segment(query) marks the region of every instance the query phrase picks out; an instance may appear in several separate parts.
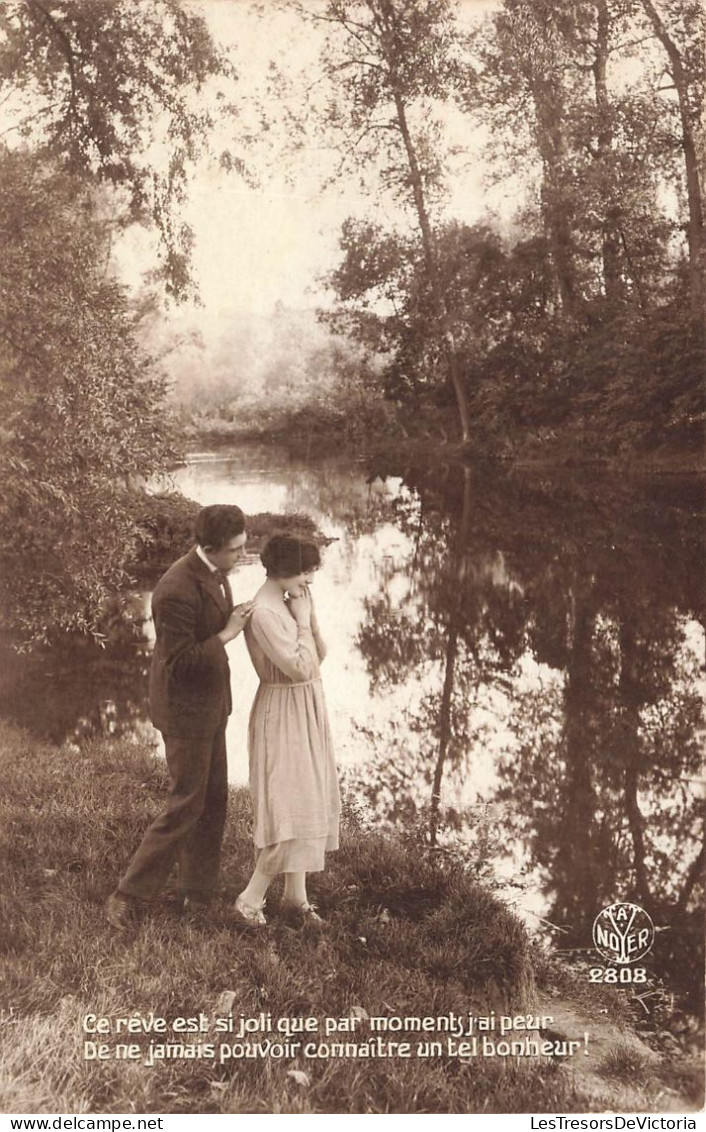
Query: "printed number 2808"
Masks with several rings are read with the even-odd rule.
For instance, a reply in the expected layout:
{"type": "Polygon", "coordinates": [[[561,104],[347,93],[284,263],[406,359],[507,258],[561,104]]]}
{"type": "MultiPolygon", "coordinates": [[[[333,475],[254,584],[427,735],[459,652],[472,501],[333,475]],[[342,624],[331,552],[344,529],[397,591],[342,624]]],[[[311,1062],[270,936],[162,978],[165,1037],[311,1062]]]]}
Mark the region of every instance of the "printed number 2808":
{"type": "Polygon", "coordinates": [[[641,967],[632,968],[623,966],[619,969],[615,967],[591,967],[590,972],[590,982],[612,984],[618,983],[625,984],[637,984],[646,983],[647,976],[646,969],[641,967]]]}

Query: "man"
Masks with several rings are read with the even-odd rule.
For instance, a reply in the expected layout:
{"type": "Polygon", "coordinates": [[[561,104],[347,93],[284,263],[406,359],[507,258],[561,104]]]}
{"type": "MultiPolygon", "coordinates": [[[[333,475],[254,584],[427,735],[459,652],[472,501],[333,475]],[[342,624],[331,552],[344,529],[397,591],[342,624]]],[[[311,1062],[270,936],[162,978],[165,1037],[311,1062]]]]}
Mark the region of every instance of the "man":
{"type": "Polygon", "coordinates": [[[244,513],[236,506],[216,505],[203,508],[196,519],[196,546],[165,573],[153,593],[152,606],[156,637],[150,676],[150,707],[153,724],[162,732],[171,783],[166,809],[149,827],[128,868],[106,905],[107,919],[118,932],[127,929],[142,902],[150,902],[164,886],[175,862],[178,868],[177,886],[185,911],[199,911],[208,906],[216,887],[227,804],[226,722],[232,708],[229,667],[225,645],[241,633],[252,611],[252,601],[234,607],[227,575],[243,556],[246,539],[244,513]]]}

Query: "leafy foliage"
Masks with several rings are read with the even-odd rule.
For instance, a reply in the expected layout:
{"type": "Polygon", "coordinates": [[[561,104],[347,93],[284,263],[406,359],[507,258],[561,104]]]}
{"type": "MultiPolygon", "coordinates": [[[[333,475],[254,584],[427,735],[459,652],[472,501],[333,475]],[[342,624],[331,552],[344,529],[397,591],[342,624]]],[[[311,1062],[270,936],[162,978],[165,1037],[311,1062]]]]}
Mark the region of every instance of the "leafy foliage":
{"type": "MultiPolygon", "coordinates": [[[[153,0],[147,5],[125,0],[29,0],[2,5],[0,12],[0,88],[12,107],[20,135],[62,162],[75,174],[124,187],[128,196],[124,222],[148,220],[157,226],[163,246],[163,271],[168,290],[179,297],[190,287],[189,258],[192,233],[179,217],[188,171],[214,121],[214,106],[231,109],[223,93],[207,102],[198,96],[211,81],[236,77],[228,58],[214,45],[203,16],[191,12],[175,0],[153,0]]],[[[231,164],[242,171],[242,162],[231,157],[231,164]]]]}
{"type": "Polygon", "coordinates": [[[108,234],[95,197],[71,176],[35,156],[5,151],[0,154],[0,238],[4,251],[0,273],[0,360],[2,419],[3,502],[6,616],[29,637],[45,639],[63,629],[96,630],[103,601],[123,583],[136,534],[134,512],[142,481],[169,468],[175,454],[161,404],[165,389],[163,378],[141,346],[125,289],[112,278],[107,264],[108,234]]]}
{"type": "MultiPolygon", "coordinates": [[[[699,451],[706,407],[702,377],[706,360],[699,321],[692,317],[683,287],[674,282],[671,299],[656,304],[650,321],[629,302],[611,305],[602,295],[585,304],[581,320],[567,320],[555,304],[550,240],[540,235],[509,243],[486,225],[467,226],[452,222],[438,234],[438,257],[460,371],[466,384],[469,407],[474,421],[474,448],[505,455],[527,450],[562,452],[556,441],[578,439],[584,451],[607,455],[657,451],[699,451]]],[[[392,235],[373,225],[348,221],[342,235],[343,260],[329,279],[338,296],[337,308],[326,318],[339,333],[348,333],[383,362],[382,377],[387,397],[395,404],[403,427],[409,432],[453,432],[454,403],[436,365],[437,346],[428,334],[430,313],[425,298],[425,272],[413,240],[392,235]]]]}
{"type": "MultiPolygon", "coordinates": [[[[134,556],[130,563],[130,569],[146,581],[152,583],[180,556],[188,552],[194,544],[194,528],[200,505],[177,492],[145,494],[134,511],[138,530],[138,540],[134,556]]],[[[246,516],[249,554],[256,553],[273,532],[295,531],[327,542],[326,538],[319,532],[310,516],[299,512],[273,513],[269,511],[246,516]]]]}

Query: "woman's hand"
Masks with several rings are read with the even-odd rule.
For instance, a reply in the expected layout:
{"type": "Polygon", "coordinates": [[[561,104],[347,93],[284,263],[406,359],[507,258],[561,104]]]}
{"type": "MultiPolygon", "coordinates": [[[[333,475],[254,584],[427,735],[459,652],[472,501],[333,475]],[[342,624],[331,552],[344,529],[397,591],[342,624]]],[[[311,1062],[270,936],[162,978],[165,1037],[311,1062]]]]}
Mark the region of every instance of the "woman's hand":
{"type": "Polygon", "coordinates": [[[319,633],[318,619],[317,618],[316,609],[311,591],[309,589],[310,607],[310,623],[312,631],[315,634],[319,633]]]}
{"type": "Polygon", "coordinates": [[[287,603],[290,610],[298,625],[302,627],[310,627],[311,622],[312,604],[309,588],[305,583],[289,591],[289,599],[287,603]]]}

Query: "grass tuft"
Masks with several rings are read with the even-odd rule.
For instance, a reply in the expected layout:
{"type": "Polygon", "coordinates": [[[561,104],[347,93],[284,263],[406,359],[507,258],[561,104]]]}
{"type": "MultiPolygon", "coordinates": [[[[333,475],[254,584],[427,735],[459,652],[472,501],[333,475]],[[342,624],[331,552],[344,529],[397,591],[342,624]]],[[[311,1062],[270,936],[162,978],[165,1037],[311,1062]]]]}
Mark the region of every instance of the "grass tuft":
{"type": "Polygon", "coordinates": [[[629,1045],[616,1045],[605,1054],[598,1067],[598,1072],[605,1078],[639,1086],[645,1083],[651,1073],[651,1064],[649,1060],[643,1053],[629,1045]]]}

